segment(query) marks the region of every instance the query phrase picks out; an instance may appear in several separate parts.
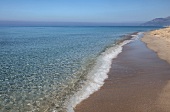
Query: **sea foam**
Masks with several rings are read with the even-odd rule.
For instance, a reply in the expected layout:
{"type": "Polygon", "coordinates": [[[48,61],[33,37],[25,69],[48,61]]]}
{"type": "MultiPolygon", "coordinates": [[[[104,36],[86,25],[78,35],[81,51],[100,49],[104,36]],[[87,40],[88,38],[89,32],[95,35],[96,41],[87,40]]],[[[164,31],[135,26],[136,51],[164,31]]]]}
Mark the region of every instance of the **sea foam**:
{"type": "Polygon", "coordinates": [[[93,69],[89,72],[87,76],[87,80],[83,86],[81,90],[76,93],[70,98],[69,102],[66,103],[67,107],[67,111],[70,112],[74,112],[74,110],[75,106],[85,99],[89,97],[91,94],[100,89],[100,87],[104,84],[104,80],[108,78],[108,75],[107,75],[111,67],[112,61],[112,59],[116,58],[118,55],[118,54],[122,52],[123,46],[129,43],[134,40],[139,38],[142,34],[143,33],[138,33],[138,35],[130,35],[133,37],[129,40],[126,40],[105,50],[97,59],[96,63],[93,69]]]}

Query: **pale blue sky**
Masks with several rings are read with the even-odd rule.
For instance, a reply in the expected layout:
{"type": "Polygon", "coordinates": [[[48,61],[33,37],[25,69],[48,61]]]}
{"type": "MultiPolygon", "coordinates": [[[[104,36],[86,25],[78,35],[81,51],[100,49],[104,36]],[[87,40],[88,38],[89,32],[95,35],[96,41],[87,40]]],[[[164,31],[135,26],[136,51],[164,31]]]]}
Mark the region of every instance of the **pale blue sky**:
{"type": "Polygon", "coordinates": [[[4,20],[7,21],[36,21],[57,22],[106,22],[110,23],[129,22],[136,22],[147,21],[157,17],[163,17],[170,16],[170,0],[0,0],[0,21],[4,20]]]}

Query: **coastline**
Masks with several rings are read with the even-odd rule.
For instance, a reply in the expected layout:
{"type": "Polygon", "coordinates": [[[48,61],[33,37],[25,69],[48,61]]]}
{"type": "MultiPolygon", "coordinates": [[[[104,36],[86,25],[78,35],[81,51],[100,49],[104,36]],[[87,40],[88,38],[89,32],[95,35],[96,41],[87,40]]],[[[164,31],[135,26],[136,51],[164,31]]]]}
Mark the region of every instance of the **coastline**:
{"type": "Polygon", "coordinates": [[[122,52],[123,45],[132,40],[129,39],[135,40],[136,33],[131,32],[138,32],[147,31],[152,29],[156,29],[159,27],[152,27],[124,26],[102,27],[94,27],[44,27],[40,28],[34,27],[12,27],[2,28],[3,32],[7,32],[1,34],[2,39],[1,60],[1,69],[0,71],[2,75],[1,80],[2,91],[1,99],[2,101],[0,110],[5,111],[29,111],[33,110],[38,111],[67,111],[68,108],[73,110],[76,104],[87,98],[92,93],[99,90],[104,83],[104,79],[108,78],[108,73],[111,67],[112,61],[113,58],[117,58],[117,55],[122,52]],[[68,103],[68,100],[75,94],[76,94],[72,101],[68,103]],[[82,89],[83,87],[83,91],[78,95],[76,93],[82,89]],[[11,33],[9,32],[13,32],[13,38],[11,41],[11,33]],[[24,37],[18,38],[21,35],[25,35],[24,37]],[[62,32],[51,32],[55,30],[62,32]],[[88,85],[84,88],[84,84],[88,85]],[[70,108],[67,107],[69,103],[70,108]],[[31,38],[29,34],[32,34],[31,38]],[[3,102],[7,100],[9,102],[3,102]],[[38,38],[42,37],[43,39],[38,38]]]}
{"type": "MultiPolygon", "coordinates": [[[[166,61],[170,64],[170,27],[167,27],[159,30],[155,30],[147,33],[146,32],[144,38],[142,38],[142,41],[146,43],[148,48],[149,48],[156,52],[158,56],[162,59],[166,61]]],[[[169,80],[163,89],[160,94],[157,103],[158,101],[158,105],[162,110],[166,111],[164,112],[170,111],[170,100],[166,100],[169,99],[170,99],[170,82],[169,80]]]]}
{"type": "Polygon", "coordinates": [[[94,66],[92,70],[87,74],[87,78],[85,82],[82,86],[82,88],[81,90],[76,92],[65,104],[65,108],[66,107],[68,112],[74,112],[74,108],[80,103],[84,100],[86,99],[92,94],[97,91],[103,86],[104,82],[108,77],[108,73],[111,67],[112,61],[112,59],[117,58],[117,54],[118,55],[122,52],[123,46],[133,41],[137,38],[143,34],[139,32],[135,32],[130,34],[129,34],[125,36],[121,39],[117,41],[116,42],[113,46],[105,49],[105,52],[102,52],[99,57],[98,57],[94,66]]]}
{"type": "Polygon", "coordinates": [[[115,112],[119,112],[123,111],[130,112],[142,112],[146,111],[153,112],[163,112],[169,110],[167,98],[169,98],[169,95],[167,95],[167,91],[170,86],[166,86],[169,80],[170,66],[168,63],[162,60],[157,57],[156,53],[147,48],[145,44],[139,40],[137,40],[129,44],[123,46],[123,52],[119,54],[117,58],[112,61],[112,66],[108,74],[109,78],[105,80],[105,82],[101,89],[94,93],[88,98],[76,106],[75,112],[103,112],[105,111],[110,112],[114,111],[115,112]],[[165,90],[166,92],[161,92],[165,90]]]}

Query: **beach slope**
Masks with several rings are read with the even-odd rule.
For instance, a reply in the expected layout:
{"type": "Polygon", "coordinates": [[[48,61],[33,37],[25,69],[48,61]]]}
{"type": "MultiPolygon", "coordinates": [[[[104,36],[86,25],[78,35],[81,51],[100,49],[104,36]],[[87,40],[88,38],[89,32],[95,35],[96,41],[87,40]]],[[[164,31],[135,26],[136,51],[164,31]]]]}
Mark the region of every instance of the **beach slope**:
{"type": "MultiPolygon", "coordinates": [[[[142,38],[142,41],[146,43],[148,47],[149,48],[156,52],[158,56],[162,59],[168,61],[166,62],[170,63],[170,27],[166,28],[162,28],[164,29],[155,30],[144,34],[146,35],[142,38]]],[[[157,101],[158,105],[158,107],[162,108],[162,110],[166,111],[164,112],[169,112],[170,110],[170,81],[168,81],[166,85],[161,92],[157,101]]],[[[169,74],[170,76],[170,73],[169,74]]]]}
{"type": "Polygon", "coordinates": [[[155,30],[144,34],[146,35],[142,38],[142,41],[146,43],[148,47],[156,52],[157,52],[157,53],[160,58],[165,60],[169,62],[170,64],[170,27],[162,29],[159,30],[155,30]]]}
{"type": "Polygon", "coordinates": [[[147,48],[145,43],[143,43],[140,39],[124,46],[122,53],[119,54],[117,58],[112,61],[112,65],[109,73],[108,74],[109,78],[105,80],[105,84],[101,88],[101,89],[94,93],[88,98],[75,107],[75,112],[170,112],[169,104],[170,100],[169,95],[169,85],[167,86],[168,82],[170,78],[170,64],[163,60],[159,58],[155,52],[147,48]]]}

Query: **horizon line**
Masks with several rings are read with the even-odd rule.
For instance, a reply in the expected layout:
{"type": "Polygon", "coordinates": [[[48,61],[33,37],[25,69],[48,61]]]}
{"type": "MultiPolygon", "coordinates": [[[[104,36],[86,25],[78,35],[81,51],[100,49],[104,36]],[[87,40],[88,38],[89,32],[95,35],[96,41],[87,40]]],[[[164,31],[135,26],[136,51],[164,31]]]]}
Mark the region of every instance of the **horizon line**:
{"type": "Polygon", "coordinates": [[[18,21],[12,20],[14,21],[10,20],[12,21],[6,20],[0,20],[0,26],[136,26],[141,24],[145,22],[138,21],[132,22],[69,22],[71,21],[66,22],[62,21],[64,22],[54,21],[18,21]]]}

